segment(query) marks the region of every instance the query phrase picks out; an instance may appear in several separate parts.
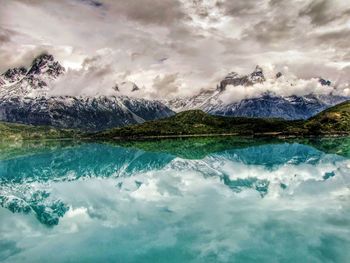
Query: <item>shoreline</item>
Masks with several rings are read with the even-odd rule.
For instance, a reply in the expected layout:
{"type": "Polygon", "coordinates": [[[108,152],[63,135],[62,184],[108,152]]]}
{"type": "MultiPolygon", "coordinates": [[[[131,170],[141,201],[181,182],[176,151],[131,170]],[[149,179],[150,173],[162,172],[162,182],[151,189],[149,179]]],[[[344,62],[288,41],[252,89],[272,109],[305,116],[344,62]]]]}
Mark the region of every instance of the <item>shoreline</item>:
{"type": "Polygon", "coordinates": [[[208,134],[193,134],[171,135],[147,136],[117,136],[109,138],[90,138],[91,140],[112,141],[118,141],[125,140],[129,141],[138,140],[144,140],[171,139],[184,138],[219,137],[231,137],[254,138],[267,138],[290,139],[314,138],[333,138],[346,137],[350,136],[350,133],[335,133],[329,134],[307,135],[283,134],[283,132],[268,132],[266,133],[258,133],[250,135],[246,135],[237,133],[230,133],[208,134]]]}
{"type": "Polygon", "coordinates": [[[264,133],[247,134],[233,133],[194,134],[165,135],[136,136],[126,136],[104,137],[95,137],[91,136],[73,137],[51,138],[45,138],[39,139],[30,138],[26,139],[24,138],[12,140],[13,139],[4,139],[0,140],[0,143],[28,142],[44,141],[48,142],[53,141],[121,141],[123,140],[128,141],[151,140],[173,139],[188,138],[220,137],[234,137],[249,138],[254,139],[254,138],[289,139],[318,138],[335,138],[346,137],[350,136],[350,133],[342,132],[344,133],[336,133],[314,134],[285,134],[282,132],[268,132],[264,133]]]}

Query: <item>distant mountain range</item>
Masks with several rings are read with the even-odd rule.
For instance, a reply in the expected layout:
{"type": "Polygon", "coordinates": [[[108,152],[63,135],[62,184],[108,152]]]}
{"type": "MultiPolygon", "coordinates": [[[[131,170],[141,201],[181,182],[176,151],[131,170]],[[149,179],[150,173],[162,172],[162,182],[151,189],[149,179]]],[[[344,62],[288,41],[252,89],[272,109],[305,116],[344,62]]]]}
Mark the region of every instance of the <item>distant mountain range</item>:
{"type": "MultiPolygon", "coordinates": [[[[23,67],[10,69],[0,76],[0,121],[20,123],[36,125],[46,125],[61,128],[76,128],[89,131],[97,131],[109,128],[140,123],[150,120],[167,117],[173,115],[173,111],[159,101],[133,98],[119,94],[119,85],[114,86],[115,95],[111,96],[51,96],[50,93],[53,83],[61,76],[65,73],[65,69],[56,61],[52,55],[44,54],[36,58],[29,69],[23,67]]],[[[135,84],[131,84],[131,92],[139,89],[135,84]]],[[[122,83],[123,88],[128,88],[130,85],[122,83]]]]}
{"type": "Polygon", "coordinates": [[[264,118],[228,117],[211,115],[199,110],[189,110],[164,119],[149,121],[139,124],[126,127],[116,128],[109,129],[101,132],[91,133],[85,133],[75,130],[57,129],[45,126],[34,126],[0,122],[0,141],[15,140],[42,139],[77,138],[104,140],[117,140],[125,143],[131,139],[136,139],[178,137],[182,136],[187,137],[198,137],[218,135],[257,136],[271,137],[282,136],[302,137],[326,135],[334,136],[343,135],[350,135],[350,101],[347,101],[326,110],[307,120],[292,121],[288,120],[264,118]]]}
{"type": "MultiPolygon", "coordinates": [[[[135,83],[129,82],[120,83],[111,88],[113,94],[108,96],[104,95],[88,96],[60,96],[52,95],[54,85],[66,72],[65,68],[49,54],[42,54],[33,60],[29,68],[22,67],[10,69],[0,75],[0,121],[25,124],[50,126],[67,129],[80,129],[86,131],[101,131],[106,129],[142,123],[146,121],[164,118],[171,116],[177,112],[198,109],[213,115],[243,117],[282,118],[287,120],[306,119],[315,115],[325,109],[349,99],[348,97],[328,95],[309,94],[305,96],[291,96],[285,97],[276,95],[272,93],[265,93],[253,98],[248,98],[230,103],[224,103],[221,99],[226,90],[236,88],[248,87],[258,84],[262,84],[267,80],[261,67],[257,66],[251,74],[245,75],[240,75],[234,72],[230,73],[217,85],[216,89],[202,91],[195,96],[186,98],[179,98],[163,101],[142,99],[132,95],[140,92],[140,88],[135,83]],[[126,96],[122,94],[129,94],[132,96],[126,96]]],[[[324,79],[319,79],[320,84],[326,87],[332,85],[331,81],[324,79]]],[[[277,79],[281,77],[282,73],[278,72],[275,77],[277,79]]]]}
{"type": "MultiPolygon", "coordinates": [[[[266,78],[261,67],[257,66],[251,74],[242,76],[234,72],[229,73],[218,85],[215,90],[205,90],[192,97],[186,98],[176,98],[167,102],[166,105],[173,110],[177,112],[194,109],[199,109],[214,115],[242,117],[271,118],[281,118],[289,120],[304,119],[310,118],[323,110],[340,103],[349,99],[349,97],[342,96],[310,94],[303,96],[298,96],[294,95],[285,97],[276,95],[268,92],[253,98],[248,98],[230,103],[224,103],[220,98],[227,89],[240,88],[264,83],[266,78]]],[[[331,81],[320,78],[319,81],[322,86],[331,86],[331,81]]],[[[281,77],[283,73],[277,72],[275,78],[277,79],[281,77]]]]}

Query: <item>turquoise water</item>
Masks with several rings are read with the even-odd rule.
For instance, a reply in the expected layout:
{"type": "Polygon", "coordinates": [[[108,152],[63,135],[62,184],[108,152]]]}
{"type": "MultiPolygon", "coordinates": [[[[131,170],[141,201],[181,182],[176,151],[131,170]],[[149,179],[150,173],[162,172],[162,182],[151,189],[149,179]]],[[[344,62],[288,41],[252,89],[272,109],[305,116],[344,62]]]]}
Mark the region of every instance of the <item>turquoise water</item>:
{"type": "Polygon", "coordinates": [[[248,262],[350,262],[350,168],[349,139],[335,139],[292,141],[255,140],[232,138],[210,138],[204,139],[170,140],[151,142],[133,142],[114,144],[71,142],[37,142],[0,145],[0,262],[248,262]]]}

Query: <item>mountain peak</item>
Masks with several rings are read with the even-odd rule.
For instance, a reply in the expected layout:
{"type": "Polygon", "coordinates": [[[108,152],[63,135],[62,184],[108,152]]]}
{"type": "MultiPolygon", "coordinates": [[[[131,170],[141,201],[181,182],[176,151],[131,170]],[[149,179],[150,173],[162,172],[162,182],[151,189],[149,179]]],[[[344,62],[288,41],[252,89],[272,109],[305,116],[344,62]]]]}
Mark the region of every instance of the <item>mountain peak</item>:
{"type": "Polygon", "coordinates": [[[265,81],[266,80],[264,75],[263,70],[258,64],[255,68],[255,69],[250,75],[249,79],[251,83],[250,85],[252,85],[256,83],[261,83],[265,81]]]}
{"type": "Polygon", "coordinates": [[[13,68],[8,70],[0,76],[0,86],[2,87],[5,85],[11,85],[11,89],[0,89],[0,97],[7,96],[9,97],[14,96],[45,96],[50,86],[50,82],[56,79],[65,72],[65,69],[56,61],[52,55],[44,53],[34,59],[31,65],[28,70],[23,67],[13,68]]]}
{"type": "Polygon", "coordinates": [[[48,53],[43,53],[41,54],[34,59],[32,64],[41,63],[41,62],[50,61],[54,61],[54,59],[53,55],[52,55],[48,53]]]}
{"type": "Polygon", "coordinates": [[[254,72],[259,73],[263,73],[263,71],[262,67],[261,67],[258,65],[257,64],[253,73],[256,73],[254,72]]]}
{"type": "Polygon", "coordinates": [[[221,91],[225,90],[225,89],[227,85],[238,86],[251,86],[257,83],[261,83],[265,81],[265,77],[263,71],[263,69],[258,65],[257,65],[252,73],[248,75],[241,76],[235,72],[232,72],[227,75],[220,83],[217,88],[217,90],[221,91]]]}
{"type": "Polygon", "coordinates": [[[319,78],[319,81],[322,86],[331,86],[331,81],[330,80],[322,79],[324,78],[319,78]]]}
{"type": "Polygon", "coordinates": [[[61,66],[59,62],[55,61],[53,55],[47,53],[43,53],[34,59],[30,68],[27,74],[29,76],[31,76],[45,74],[49,75],[51,77],[55,78],[62,74],[65,70],[66,69],[62,66],[61,66]]]}
{"type": "Polygon", "coordinates": [[[277,80],[279,78],[282,77],[283,74],[280,72],[278,72],[275,77],[276,77],[277,80]]]}
{"type": "Polygon", "coordinates": [[[133,92],[139,90],[139,87],[134,83],[132,83],[132,90],[131,91],[133,92]]]}
{"type": "Polygon", "coordinates": [[[140,89],[137,85],[136,83],[129,81],[125,81],[119,84],[118,83],[114,85],[113,89],[118,92],[122,93],[123,94],[128,94],[130,93],[139,91],[140,89]]]}

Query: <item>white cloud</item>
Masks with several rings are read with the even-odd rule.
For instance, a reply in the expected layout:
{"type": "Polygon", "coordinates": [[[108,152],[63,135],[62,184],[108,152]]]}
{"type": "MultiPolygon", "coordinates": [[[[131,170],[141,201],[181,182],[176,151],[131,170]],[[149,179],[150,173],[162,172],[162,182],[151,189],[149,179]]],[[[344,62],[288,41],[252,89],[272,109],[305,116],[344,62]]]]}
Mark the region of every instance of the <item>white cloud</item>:
{"type": "MultiPolygon", "coordinates": [[[[60,1],[16,0],[12,1],[0,0],[1,7],[0,14],[0,69],[3,71],[10,67],[29,64],[34,55],[44,51],[52,53],[66,66],[78,70],[85,59],[100,56],[104,65],[110,64],[113,73],[105,79],[113,79],[117,76],[127,76],[139,86],[144,86],[148,94],[155,96],[174,95],[176,90],[179,95],[188,95],[196,93],[202,88],[214,88],[223,76],[232,71],[248,72],[256,64],[271,64],[279,68],[287,66],[301,78],[323,77],[339,82],[339,87],[350,81],[348,71],[349,63],[348,54],[350,10],[343,0],[329,1],[322,0],[292,1],[261,0],[257,1],[201,0],[185,1],[155,0],[130,1],[92,0],[64,0],[60,1]],[[154,88],[154,79],[177,75],[177,80],[171,85],[154,88]],[[100,50],[112,50],[107,54],[99,54],[100,50]]],[[[71,89],[81,90],[80,86],[69,85],[71,89]]],[[[101,90],[100,85],[94,89],[101,90]]],[[[101,80],[103,85],[108,84],[101,80]]]]}
{"type": "Polygon", "coordinates": [[[259,83],[252,86],[234,86],[228,85],[225,91],[220,95],[219,99],[223,101],[226,104],[233,102],[237,102],[243,99],[258,97],[268,92],[280,96],[284,96],[284,97],[293,95],[302,96],[312,94],[327,95],[331,93],[335,95],[347,95],[345,90],[342,89],[338,90],[331,86],[323,86],[319,83],[319,79],[312,79],[308,80],[300,79],[288,79],[284,76],[283,76],[276,80],[274,79],[269,79],[263,83],[259,83]]]}

